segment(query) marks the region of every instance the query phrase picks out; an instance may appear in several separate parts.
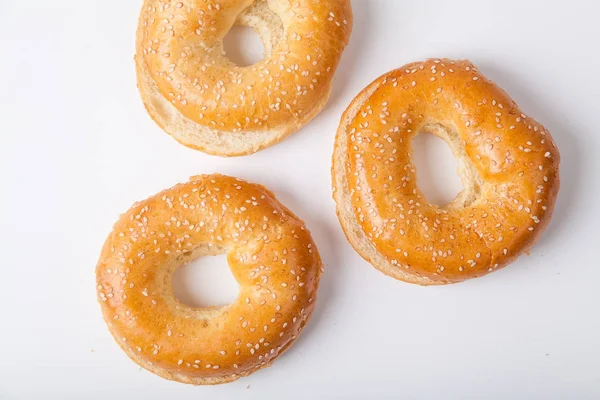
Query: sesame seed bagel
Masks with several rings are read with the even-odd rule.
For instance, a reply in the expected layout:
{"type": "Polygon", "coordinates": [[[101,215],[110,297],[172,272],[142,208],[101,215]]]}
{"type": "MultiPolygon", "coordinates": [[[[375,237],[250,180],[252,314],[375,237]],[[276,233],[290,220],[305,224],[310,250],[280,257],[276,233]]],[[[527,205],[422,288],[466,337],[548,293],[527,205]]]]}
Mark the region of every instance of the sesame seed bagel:
{"type": "Polygon", "coordinates": [[[260,186],[222,175],[195,176],[187,183],[179,184],[135,205],[119,218],[105,243],[96,270],[97,292],[104,318],[113,337],[130,358],[142,367],[164,378],[191,384],[216,384],[230,382],[269,365],[289,347],[299,335],[313,310],[322,266],[317,250],[303,222],[278,202],[272,193],[260,186]],[[174,295],[171,281],[174,270],[197,257],[227,253],[228,263],[239,285],[239,297],[231,304],[223,307],[193,308],[181,303],[174,295]]]}
{"type": "Polygon", "coordinates": [[[332,171],[334,195],[338,217],[349,241],[360,255],[382,272],[403,281],[424,285],[450,284],[481,276],[507,265],[536,242],[550,220],[559,187],[559,153],[548,131],[532,118],[525,115],[505,92],[482,75],[470,62],[436,59],[410,64],[384,75],[373,82],[356,97],[344,113],[336,136],[332,171]],[[411,162],[413,137],[422,132],[434,134],[448,143],[458,161],[458,170],[465,189],[446,207],[429,204],[417,185],[416,172],[411,162]]]}
{"type": "Polygon", "coordinates": [[[222,156],[236,156],[250,154],[280,141],[306,124],[322,110],[329,96],[333,76],[352,29],[352,13],[350,0],[203,0],[145,0],[139,20],[135,58],[139,91],[148,112],[158,125],[182,144],[207,153],[222,156]],[[264,59],[253,66],[239,67],[227,58],[223,49],[223,39],[234,24],[252,27],[260,36],[264,45],[264,59]]]}

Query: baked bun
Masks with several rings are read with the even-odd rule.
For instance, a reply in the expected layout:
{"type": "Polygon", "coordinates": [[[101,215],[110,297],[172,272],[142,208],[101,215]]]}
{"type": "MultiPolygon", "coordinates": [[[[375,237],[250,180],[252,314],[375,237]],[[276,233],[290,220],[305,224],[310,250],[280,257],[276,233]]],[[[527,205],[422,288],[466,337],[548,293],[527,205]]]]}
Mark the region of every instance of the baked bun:
{"type": "Polygon", "coordinates": [[[179,1],[145,0],[139,20],[135,58],[138,84],[142,99],[150,115],[162,129],[186,146],[211,154],[223,156],[236,156],[249,154],[276,143],[302,127],[321,111],[330,93],[332,79],[343,50],[348,42],[352,26],[352,12],[349,0],[301,0],[292,2],[287,0],[221,0],[217,3],[192,0],[179,1]],[[257,31],[264,44],[264,60],[246,67],[237,66],[227,58],[223,49],[223,39],[234,24],[249,26],[257,31]]]}
{"type": "Polygon", "coordinates": [[[177,185],[135,205],[119,219],[106,241],[96,269],[97,291],[104,318],[113,337],[130,358],[142,367],[164,378],[191,384],[218,384],[232,381],[269,365],[295,341],[313,311],[322,265],[318,252],[304,223],[276,200],[264,187],[221,175],[207,175],[192,178],[189,182],[177,185]],[[197,257],[227,253],[228,263],[240,287],[239,297],[231,304],[223,307],[193,308],[181,303],[174,295],[171,281],[174,270],[197,257]]]}
{"type": "Polygon", "coordinates": [[[447,284],[481,276],[507,265],[534,245],[550,220],[559,188],[559,153],[549,132],[533,118],[525,115],[505,92],[482,75],[471,62],[435,59],[410,64],[384,75],[373,82],[355,98],[343,115],[336,137],[332,171],[334,194],[339,220],[349,241],[359,254],[379,270],[400,280],[423,285],[447,284]],[[446,140],[457,159],[464,190],[445,208],[430,204],[417,186],[416,172],[412,162],[412,140],[419,132],[428,132],[446,140]]]}

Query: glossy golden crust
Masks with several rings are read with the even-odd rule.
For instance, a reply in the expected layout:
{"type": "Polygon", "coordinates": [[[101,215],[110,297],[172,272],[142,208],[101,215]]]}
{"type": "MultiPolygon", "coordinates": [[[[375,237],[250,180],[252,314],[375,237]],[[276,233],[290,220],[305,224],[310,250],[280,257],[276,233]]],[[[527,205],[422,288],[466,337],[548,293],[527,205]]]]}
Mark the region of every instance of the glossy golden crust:
{"type": "Polygon", "coordinates": [[[105,243],[96,271],[98,296],[105,321],[118,344],[139,365],[165,378],[191,384],[212,384],[229,382],[270,364],[296,339],[313,310],[322,266],[317,250],[303,223],[276,200],[272,193],[260,186],[222,175],[206,175],[192,178],[190,182],[177,185],[135,205],[120,218],[105,243]],[[177,267],[199,256],[226,253],[229,265],[240,286],[240,296],[230,305],[219,308],[192,308],[178,301],[172,292],[171,277],[177,267]]]}
{"type": "Polygon", "coordinates": [[[165,130],[183,144],[213,154],[228,156],[248,154],[275,143],[304,125],[322,109],[329,95],[332,79],[343,50],[348,42],[352,27],[352,12],[349,0],[303,0],[291,2],[286,0],[198,0],[172,1],[145,0],[140,16],[137,35],[136,58],[138,85],[145,105],[153,119],[165,130]],[[234,24],[251,26],[261,35],[265,48],[265,59],[253,65],[242,68],[234,64],[224,54],[222,40],[234,24]]]}
{"type": "Polygon", "coordinates": [[[484,275],[508,264],[534,244],[550,220],[559,187],[559,153],[550,135],[542,125],[524,114],[506,93],[484,77],[470,62],[436,59],[411,64],[384,75],[367,87],[346,110],[337,133],[332,172],[338,216],[348,239],[362,256],[383,272],[402,280],[425,285],[453,283],[484,275]],[[419,132],[429,132],[446,140],[457,158],[464,189],[451,204],[442,208],[428,203],[416,184],[415,167],[411,164],[412,140],[419,132]]]}

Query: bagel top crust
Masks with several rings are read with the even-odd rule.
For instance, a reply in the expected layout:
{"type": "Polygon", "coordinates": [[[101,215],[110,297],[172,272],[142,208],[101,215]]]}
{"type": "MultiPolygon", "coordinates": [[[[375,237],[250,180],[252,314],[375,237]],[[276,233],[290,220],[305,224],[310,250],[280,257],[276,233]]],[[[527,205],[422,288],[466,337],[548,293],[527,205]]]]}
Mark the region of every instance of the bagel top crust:
{"type": "Polygon", "coordinates": [[[288,348],[298,336],[313,311],[322,265],[316,247],[302,221],[283,206],[264,187],[221,175],[206,175],[192,178],[190,182],[179,184],[133,206],[119,219],[106,241],[96,269],[97,291],[104,318],[114,338],[128,356],[141,366],[165,378],[193,384],[211,384],[229,382],[268,365],[288,348]],[[192,308],[180,302],[174,295],[171,282],[172,273],[181,265],[199,256],[227,253],[228,264],[240,286],[239,296],[232,304],[222,307],[192,308]]]}
{"type": "Polygon", "coordinates": [[[343,50],[348,42],[352,27],[352,12],[349,0],[213,0],[209,1],[193,0],[145,0],[139,20],[136,50],[138,81],[144,102],[157,123],[182,143],[213,154],[236,155],[250,153],[275,142],[299,128],[320,111],[329,95],[332,79],[343,50]],[[260,35],[265,46],[264,60],[249,66],[238,66],[227,58],[223,49],[223,39],[235,23],[253,27],[260,35]],[[219,137],[224,134],[244,134],[257,143],[242,145],[219,137]],[[221,146],[212,146],[210,142],[224,141],[221,146]],[[271,133],[267,138],[259,135],[265,132],[271,133]]]}
{"type": "Polygon", "coordinates": [[[550,220],[559,187],[559,153],[549,132],[534,119],[525,115],[505,92],[482,75],[471,62],[434,59],[407,65],[380,77],[362,92],[345,112],[337,134],[333,168],[334,192],[340,220],[350,241],[360,254],[385,273],[410,282],[424,284],[446,284],[480,276],[506,265],[534,244],[550,220]],[[416,172],[412,162],[412,139],[420,132],[433,133],[447,141],[458,160],[460,174],[465,188],[449,205],[442,207],[428,203],[416,183],[416,172]]]}

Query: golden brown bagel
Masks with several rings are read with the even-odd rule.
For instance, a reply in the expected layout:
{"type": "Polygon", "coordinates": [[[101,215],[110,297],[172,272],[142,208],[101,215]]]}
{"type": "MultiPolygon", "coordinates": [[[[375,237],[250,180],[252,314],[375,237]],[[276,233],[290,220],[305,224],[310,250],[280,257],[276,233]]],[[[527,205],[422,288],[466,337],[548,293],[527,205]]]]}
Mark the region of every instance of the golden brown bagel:
{"type": "Polygon", "coordinates": [[[534,244],[550,220],[559,187],[559,153],[548,131],[532,118],[525,115],[505,92],[482,75],[470,62],[436,59],[407,65],[378,78],[358,95],[343,114],[336,138],[332,170],[334,194],[339,219],[349,241],[359,254],[379,270],[398,279],[423,285],[449,284],[484,275],[508,264],[534,244]],[[447,141],[456,156],[464,190],[445,208],[429,204],[417,186],[416,173],[411,161],[413,137],[421,132],[429,132],[447,141]]]}
{"type": "Polygon", "coordinates": [[[348,42],[352,27],[352,12],[349,0],[209,0],[145,0],[139,20],[136,49],[137,80],[142,99],[149,113],[159,126],[182,144],[214,155],[233,156],[249,154],[276,143],[299,129],[320,112],[329,96],[332,79],[343,50],[348,42]],[[257,31],[264,44],[264,60],[250,66],[240,68],[227,58],[223,49],[223,39],[234,24],[250,26],[257,31]]]}
{"type": "Polygon", "coordinates": [[[106,240],[96,269],[97,291],[104,318],[113,337],[130,358],[141,366],[164,378],[192,384],[215,384],[229,382],[269,365],[288,348],[299,335],[313,310],[322,266],[317,250],[303,222],[277,201],[264,187],[221,175],[195,176],[187,183],[177,185],[135,205],[121,217],[106,240]],[[173,293],[171,281],[174,270],[198,256],[227,253],[228,263],[240,287],[239,297],[230,305],[222,307],[192,308],[178,301],[173,293]]]}

